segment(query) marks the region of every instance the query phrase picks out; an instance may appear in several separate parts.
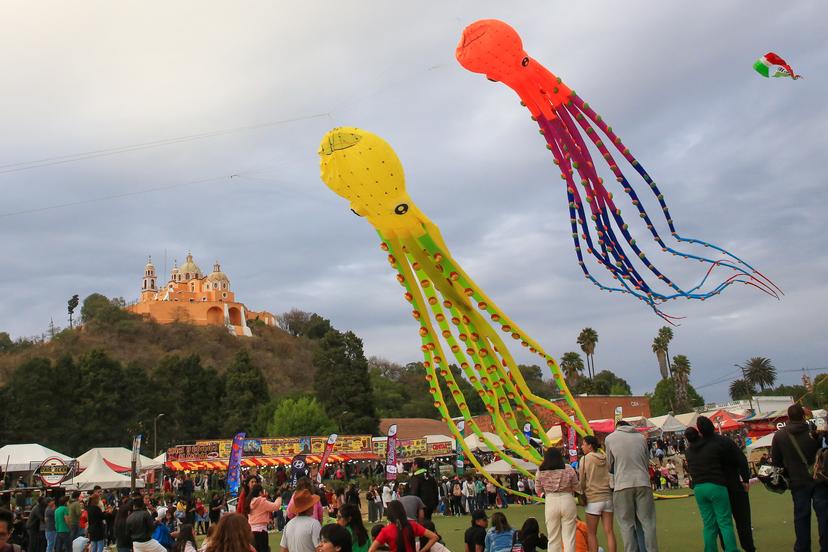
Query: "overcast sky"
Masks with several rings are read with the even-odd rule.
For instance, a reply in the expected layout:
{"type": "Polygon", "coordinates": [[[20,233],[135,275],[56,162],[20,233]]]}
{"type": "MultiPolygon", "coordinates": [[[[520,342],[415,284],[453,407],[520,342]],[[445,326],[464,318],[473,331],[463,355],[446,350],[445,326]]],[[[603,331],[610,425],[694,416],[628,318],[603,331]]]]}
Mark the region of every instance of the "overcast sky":
{"type": "MultiPolygon", "coordinates": [[[[686,317],[676,329],[671,354],[686,354],[692,362],[691,380],[708,400],[726,398],[728,382],[708,386],[751,356],[770,356],[785,382],[798,383],[801,367],[828,367],[826,208],[825,139],[828,126],[825,23],[828,9],[823,2],[717,2],[703,5],[656,2],[437,2],[17,2],[1,3],[0,64],[4,78],[0,93],[0,259],[0,328],[16,337],[42,333],[51,319],[64,326],[67,300],[73,293],[137,298],[144,263],[151,254],[160,272],[190,251],[206,273],[218,258],[240,300],[252,309],[279,313],[294,307],[318,312],[362,337],[366,353],[405,363],[420,358],[417,329],[372,228],[320,182],[316,147],[331,126],[359,126],[387,138],[403,160],[410,195],[441,229],[456,258],[498,305],[554,355],[578,349],[574,339],[585,325],[599,332],[595,368],[614,370],[640,392],[652,390],[659,373],[651,342],[662,321],[636,299],[600,291],[582,277],[571,243],[565,191],[542,138],[512,90],[460,68],[453,55],[463,28],[477,19],[497,17],[517,27],[528,52],[572,87],[610,123],[662,188],[680,232],[730,248],[775,280],[787,293],[780,302],[744,285],[706,302],[681,301],[665,305],[667,313],[686,317]],[[769,49],[785,57],[805,79],[762,79],[750,66],[769,49]]],[[[656,255],[656,264],[688,285],[703,274],[705,266],[656,255]]],[[[640,220],[630,217],[631,229],[640,236],[640,220]]]]}

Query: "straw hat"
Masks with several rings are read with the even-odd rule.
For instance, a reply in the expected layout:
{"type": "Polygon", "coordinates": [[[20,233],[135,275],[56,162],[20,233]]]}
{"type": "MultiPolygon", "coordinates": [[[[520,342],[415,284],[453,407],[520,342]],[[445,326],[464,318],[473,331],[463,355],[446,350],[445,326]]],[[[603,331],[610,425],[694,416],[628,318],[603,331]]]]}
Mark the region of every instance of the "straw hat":
{"type": "Polygon", "coordinates": [[[308,489],[303,489],[295,492],[287,509],[288,515],[294,516],[306,511],[315,506],[315,504],[319,502],[320,498],[318,495],[312,494],[308,489]]]}

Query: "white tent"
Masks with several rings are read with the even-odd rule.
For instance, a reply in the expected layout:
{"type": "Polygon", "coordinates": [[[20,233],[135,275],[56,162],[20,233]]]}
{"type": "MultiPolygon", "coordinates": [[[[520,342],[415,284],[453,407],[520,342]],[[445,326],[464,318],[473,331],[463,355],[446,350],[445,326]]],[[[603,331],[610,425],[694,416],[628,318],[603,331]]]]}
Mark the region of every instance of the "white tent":
{"type": "Polygon", "coordinates": [[[683,431],[688,427],[673,416],[669,414],[660,416],[649,419],[650,423],[656,427],[660,428],[664,432],[679,432],[683,431]]]}
{"type": "Polygon", "coordinates": [[[546,433],[547,437],[554,443],[558,442],[563,438],[561,425],[555,424],[549,428],[546,433]]]}
{"type": "Polygon", "coordinates": [[[749,445],[748,444],[747,449],[752,450],[757,448],[768,447],[772,446],[772,440],[775,432],[764,436],[754,441],[749,445]]]}
{"type": "MultiPolygon", "coordinates": [[[[86,469],[91,461],[99,454],[104,460],[110,468],[119,473],[129,472],[131,468],[132,451],[124,447],[102,447],[91,449],[78,457],[77,460],[81,469],[86,469]]],[[[139,455],[137,467],[138,471],[150,468],[156,463],[151,459],[143,455],[139,455]]]]}
{"type": "MultiPolygon", "coordinates": [[[[494,475],[506,475],[514,473],[518,473],[519,472],[506,461],[501,459],[485,466],[482,469],[487,472],[494,475]]],[[[512,461],[517,465],[532,473],[538,470],[538,466],[530,462],[520,459],[512,458],[512,461]]]]}
{"type": "Polygon", "coordinates": [[[156,457],[145,464],[142,463],[142,470],[159,469],[163,468],[166,461],[166,452],[163,452],[156,457]]]}
{"type": "Polygon", "coordinates": [[[428,444],[447,442],[454,443],[454,438],[446,435],[438,434],[428,434],[424,436],[426,439],[428,444]]]}
{"type": "Polygon", "coordinates": [[[674,416],[676,420],[688,427],[696,425],[696,421],[699,415],[697,412],[690,412],[688,413],[679,414],[674,416]]]}
{"type": "MultiPolygon", "coordinates": [[[[473,434],[468,436],[464,439],[469,449],[473,451],[477,451],[490,452],[490,450],[486,443],[475,434],[473,434]]],[[[504,448],[502,439],[498,436],[489,432],[482,432],[482,435],[492,443],[496,447],[501,450],[504,448]]]]}
{"type": "MultiPolygon", "coordinates": [[[[93,456],[89,459],[87,468],[80,474],[71,479],[64,482],[63,486],[68,489],[73,490],[91,490],[96,484],[105,489],[124,488],[129,488],[131,482],[129,476],[120,474],[110,468],[107,464],[99,451],[93,451],[93,456]]],[[[142,479],[136,479],[136,487],[140,488],[144,487],[145,483],[142,479]]]]}
{"type": "Polygon", "coordinates": [[[65,462],[70,462],[72,458],[38,444],[32,443],[28,444],[20,444],[6,445],[0,448],[0,470],[7,472],[27,472],[35,470],[45,460],[51,457],[55,457],[59,458],[65,462]]]}

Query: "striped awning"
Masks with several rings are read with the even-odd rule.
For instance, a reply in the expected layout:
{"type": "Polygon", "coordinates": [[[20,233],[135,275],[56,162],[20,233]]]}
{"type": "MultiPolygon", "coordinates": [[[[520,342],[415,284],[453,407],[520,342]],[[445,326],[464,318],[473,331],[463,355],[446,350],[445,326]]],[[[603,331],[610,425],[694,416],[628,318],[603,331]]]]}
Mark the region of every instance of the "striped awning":
{"type": "MultiPolygon", "coordinates": [[[[166,467],[179,471],[227,470],[228,462],[225,460],[207,460],[203,461],[169,461],[165,463],[166,467]]],[[[250,457],[241,459],[241,466],[246,467],[286,466],[291,464],[292,457],[250,457]]],[[[352,459],[346,455],[331,454],[328,459],[329,463],[348,461],[352,459]]],[[[309,455],[305,457],[308,464],[319,464],[321,461],[321,456],[317,455],[309,455]]]]}

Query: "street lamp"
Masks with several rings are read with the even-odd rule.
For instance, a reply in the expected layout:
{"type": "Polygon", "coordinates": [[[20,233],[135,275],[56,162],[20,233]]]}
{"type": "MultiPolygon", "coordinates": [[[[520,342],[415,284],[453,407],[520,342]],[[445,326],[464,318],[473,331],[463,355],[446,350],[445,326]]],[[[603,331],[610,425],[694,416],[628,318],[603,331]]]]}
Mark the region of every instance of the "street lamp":
{"type": "Polygon", "coordinates": [[[154,458],[157,457],[157,423],[159,419],[166,415],[163,413],[159,413],[154,419],[153,443],[154,451],[154,458]]]}

